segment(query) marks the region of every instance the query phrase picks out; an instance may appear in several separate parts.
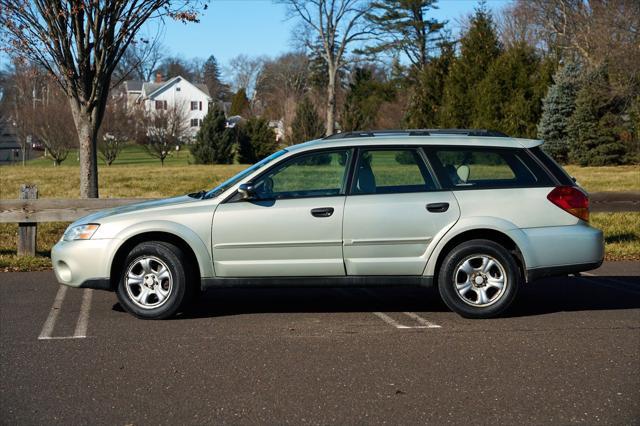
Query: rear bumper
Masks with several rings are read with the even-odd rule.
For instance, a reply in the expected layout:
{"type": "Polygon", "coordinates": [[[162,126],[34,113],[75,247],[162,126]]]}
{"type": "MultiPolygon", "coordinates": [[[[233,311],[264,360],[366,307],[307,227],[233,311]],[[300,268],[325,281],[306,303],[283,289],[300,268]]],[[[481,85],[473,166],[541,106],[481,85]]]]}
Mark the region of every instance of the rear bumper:
{"type": "Polygon", "coordinates": [[[604,257],[604,240],[602,231],[592,227],[582,221],[578,225],[522,229],[526,236],[528,245],[527,249],[529,256],[527,264],[527,280],[532,281],[543,277],[570,274],[596,269],[602,264],[604,257]]]}
{"type": "Polygon", "coordinates": [[[531,282],[545,277],[560,276],[578,273],[596,269],[601,266],[603,260],[593,263],[558,266],[531,269],[527,270],[527,281],[531,282]]]}

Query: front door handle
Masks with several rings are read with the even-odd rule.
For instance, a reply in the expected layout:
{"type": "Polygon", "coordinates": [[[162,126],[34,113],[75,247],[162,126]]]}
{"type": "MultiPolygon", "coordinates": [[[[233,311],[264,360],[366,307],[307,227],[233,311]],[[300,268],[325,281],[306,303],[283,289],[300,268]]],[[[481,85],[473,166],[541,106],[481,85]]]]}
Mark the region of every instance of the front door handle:
{"type": "Polygon", "coordinates": [[[334,208],[330,207],[325,207],[321,208],[315,208],[311,210],[311,214],[315,217],[329,217],[333,214],[334,210],[334,208]]]}
{"type": "Polygon", "coordinates": [[[449,207],[449,203],[443,202],[439,203],[430,203],[426,205],[426,209],[430,212],[438,213],[447,211],[449,207]]]}

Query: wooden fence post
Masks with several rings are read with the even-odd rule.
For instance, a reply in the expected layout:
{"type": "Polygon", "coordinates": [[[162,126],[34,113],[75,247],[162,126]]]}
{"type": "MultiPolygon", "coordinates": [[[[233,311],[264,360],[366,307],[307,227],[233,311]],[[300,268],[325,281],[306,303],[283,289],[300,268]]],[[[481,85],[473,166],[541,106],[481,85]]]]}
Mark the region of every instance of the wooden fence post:
{"type": "MultiPolygon", "coordinates": [[[[17,256],[23,256],[28,255],[35,256],[36,250],[37,223],[19,223],[18,233],[17,256]]],[[[32,184],[21,184],[19,199],[37,199],[38,195],[37,185],[32,184]]]]}

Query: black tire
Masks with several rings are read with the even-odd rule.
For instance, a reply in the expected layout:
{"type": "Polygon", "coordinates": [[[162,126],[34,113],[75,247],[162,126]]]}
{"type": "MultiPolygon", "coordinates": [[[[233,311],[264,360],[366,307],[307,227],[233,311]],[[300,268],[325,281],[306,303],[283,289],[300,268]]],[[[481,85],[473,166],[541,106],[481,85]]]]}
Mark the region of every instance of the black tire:
{"type": "MultiPolygon", "coordinates": [[[[140,243],[134,247],[128,255],[120,272],[120,277],[116,293],[121,306],[128,312],[140,319],[165,319],[174,316],[189,299],[192,293],[189,283],[189,277],[191,269],[181,249],[170,243],[154,241],[140,243]],[[144,276],[153,275],[149,278],[152,288],[144,288],[150,295],[144,297],[145,301],[136,301],[135,297],[141,295],[144,284],[136,284],[127,286],[127,277],[131,268],[132,273],[137,276],[140,271],[144,276]],[[162,272],[165,265],[170,277],[161,282],[160,275],[146,274],[141,264],[150,259],[150,267],[162,272]],[[160,300],[155,289],[157,285],[166,286],[167,295],[164,299],[160,300]]],[[[147,282],[145,277],[142,282],[147,282]]]]}
{"type": "Polygon", "coordinates": [[[461,244],[453,248],[444,259],[438,275],[438,286],[439,292],[445,304],[453,311],[466,318],[491,318],[499,315],[509,308],[516,297],[521,285],[521,275],[517,264],[513,256],[501,245],[493,241],[481,239],[476,239],[461,244]],[[502,279],[502,287],[498,288],[502,279]],[[482,265],[488,268],[485,271],[482,265]],[[467,274],[466,269],[472,273],[467,274]]]}

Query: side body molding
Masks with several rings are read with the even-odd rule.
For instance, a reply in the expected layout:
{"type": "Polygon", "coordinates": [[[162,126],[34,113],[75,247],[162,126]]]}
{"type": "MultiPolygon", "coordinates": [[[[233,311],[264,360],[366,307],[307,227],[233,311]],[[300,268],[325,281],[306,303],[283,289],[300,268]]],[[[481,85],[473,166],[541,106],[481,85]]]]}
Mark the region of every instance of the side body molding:
{"type": "Polygon", "coordinates": [[[111,265],[117,251],[127,240],[140,234],[151,232],[161,232],[171,234],[184,240],[190,246],[196,257],[199,265],[200,275],[202,278],[214,276],[213,264],[209,248],[210,244],[205,243],[200,236],[191,229],[181,224],[172,221],[158,220],[153,220],[135,224],[123,229],[116,237],[120,241],[110,254],[109,265],[111,265]]]}

